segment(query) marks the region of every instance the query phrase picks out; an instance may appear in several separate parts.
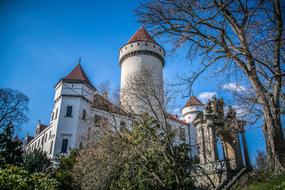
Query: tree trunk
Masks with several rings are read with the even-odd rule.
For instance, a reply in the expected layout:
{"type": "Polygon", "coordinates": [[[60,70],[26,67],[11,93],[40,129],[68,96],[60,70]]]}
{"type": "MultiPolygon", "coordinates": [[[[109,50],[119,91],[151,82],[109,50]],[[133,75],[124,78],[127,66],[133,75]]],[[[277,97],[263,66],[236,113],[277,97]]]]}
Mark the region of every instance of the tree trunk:
{"type": "Polygon", "coordinates": [[[268,159],[269,169],[273,171],[285,171],[285,142],[282,127],[281,118],[278,109],[280,112],[280,104],[276,105],[272,99],[272,95],[269,93],[267,91],[261,83],[257,76],[255,72],[248,75],[252,85],[258,97],[258,101],[262,104],[263,108],[263,113],[264,121],[263,130],[265,138],[266,143],[267,161],[268,159]]]}
{"type": "Polygon", "coordinates": [[[282,129],[280,117],[275,115],[270,114],[270,110],[265,109],[264,112],[264,117],[265,123],[264,128],[263,130],[265,134],[267,158],[269,165],[269,169],[277,172],[280,171],[284,171],[285,169],[285,143],[282,129]]]}

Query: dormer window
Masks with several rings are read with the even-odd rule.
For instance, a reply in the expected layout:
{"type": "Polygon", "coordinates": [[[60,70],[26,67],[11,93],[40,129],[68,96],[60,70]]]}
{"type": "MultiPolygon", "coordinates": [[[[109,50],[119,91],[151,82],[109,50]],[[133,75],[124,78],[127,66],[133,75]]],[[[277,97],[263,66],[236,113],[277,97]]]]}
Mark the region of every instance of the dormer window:
{"type": "Polygon", "coordinates": [[[66,113],[66,117],[72,117],[72,106],[67,106],[66,113]]]}

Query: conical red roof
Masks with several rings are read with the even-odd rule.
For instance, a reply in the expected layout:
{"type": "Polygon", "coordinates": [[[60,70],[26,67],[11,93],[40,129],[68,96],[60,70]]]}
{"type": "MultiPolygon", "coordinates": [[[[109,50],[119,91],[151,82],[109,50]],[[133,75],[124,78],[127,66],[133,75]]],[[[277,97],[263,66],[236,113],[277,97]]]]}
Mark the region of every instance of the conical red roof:
{"type": "Polygon", "coordinates": [[[127,42],[130,43],[137,41],[146,41],[154,43],[156,43],[156,42],[144,27],[142,27],[130,38],[131,39],[127,42]]]}
{"type": "Polygon", "coordinates": [[[190,96],[189,100],[186,102],[185,107],[188,106],[194,106],[198,105],[203,106],[203,102],[202,104],[198,98],[194,96],[190,96]]]}
{"type": "Polygon", "coordinates": [[[67,76],[62,79],[65,81],[72,81],[81,82],[85,82],[91,86],[93,88],[95,88],[92,84],[82,68],[80,64],[78,64],[67,76]]]}

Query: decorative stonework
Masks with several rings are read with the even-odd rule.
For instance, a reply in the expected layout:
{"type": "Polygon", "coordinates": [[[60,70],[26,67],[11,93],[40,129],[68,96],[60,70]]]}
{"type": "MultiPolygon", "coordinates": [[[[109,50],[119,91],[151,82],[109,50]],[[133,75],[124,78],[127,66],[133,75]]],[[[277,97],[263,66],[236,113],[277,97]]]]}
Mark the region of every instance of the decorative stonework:
{"type": "Polygon", "coordinates": [[[161,61],[161,62],[164,67],[164,58],[160,55],[159,54],[152,51],[146,50],[139,50],[137,51],[133,51],[126,54],[122,57],[121,58],[119,61],[120,64],[130,57],[132,57],[140,55],[148,55],[153,56],[157,58],[161,61]]]}

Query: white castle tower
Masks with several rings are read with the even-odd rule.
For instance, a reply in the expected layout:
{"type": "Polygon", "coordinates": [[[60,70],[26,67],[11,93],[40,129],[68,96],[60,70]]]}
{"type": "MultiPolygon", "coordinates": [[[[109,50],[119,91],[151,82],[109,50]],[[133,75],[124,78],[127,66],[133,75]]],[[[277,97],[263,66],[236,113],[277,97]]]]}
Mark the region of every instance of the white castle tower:
{"type": "MultiPolygon", "coordinates": [[[[164,65],[164,57],[165,53],[163,48],[154,40],[146,30],[146,29],[142,27],[132,36],[128,43],[123,46],[120,50],[119,57],[119,61],[121,68],[121,92],[120,96],[121,104],[122,108],[136,112],[134,113],[142,112],[146,112],[142,108],[147,103],[143,103],[139,96],[134,93],[138,92],[133,88],[144,88],[152,86],[155,90],[156,96],[159,98],[153,98],[153,103],[155,102],[154,99],[158,100],[163,106],[164,102],[163,81],[163,74],[162,70],[164,65]],[[137,82],[143,80],[147,81],[147,85],[141,86],[137,86],[137,82]]],[[[152,93],[149,97],[153,97],[152,93]]]]}
{"type": "Polygon", "coordinates": [[[185,121],[188,123],[192,123],[197,115],[199,113],[203,111],[203,105],[195,96],[191,96],[182,109],[182,113],[185,121]]]}
{"type": "Polygon", "coordinates": [[[53,126],[53,131],[50,132],[54,137],[50,148],[52,153],[66,153],[71,148],[78,148],[83,141],[82,137],[86,136],[87,129],[89,125],[87,119],[90,112],[90,106],[93,100],[94,94],[96,90],[92,84],[83,70],[79,63],[67,76],[62,79],[55,85],[55,89],[54,106],[51,118],[51,122],[53,126]]]}

